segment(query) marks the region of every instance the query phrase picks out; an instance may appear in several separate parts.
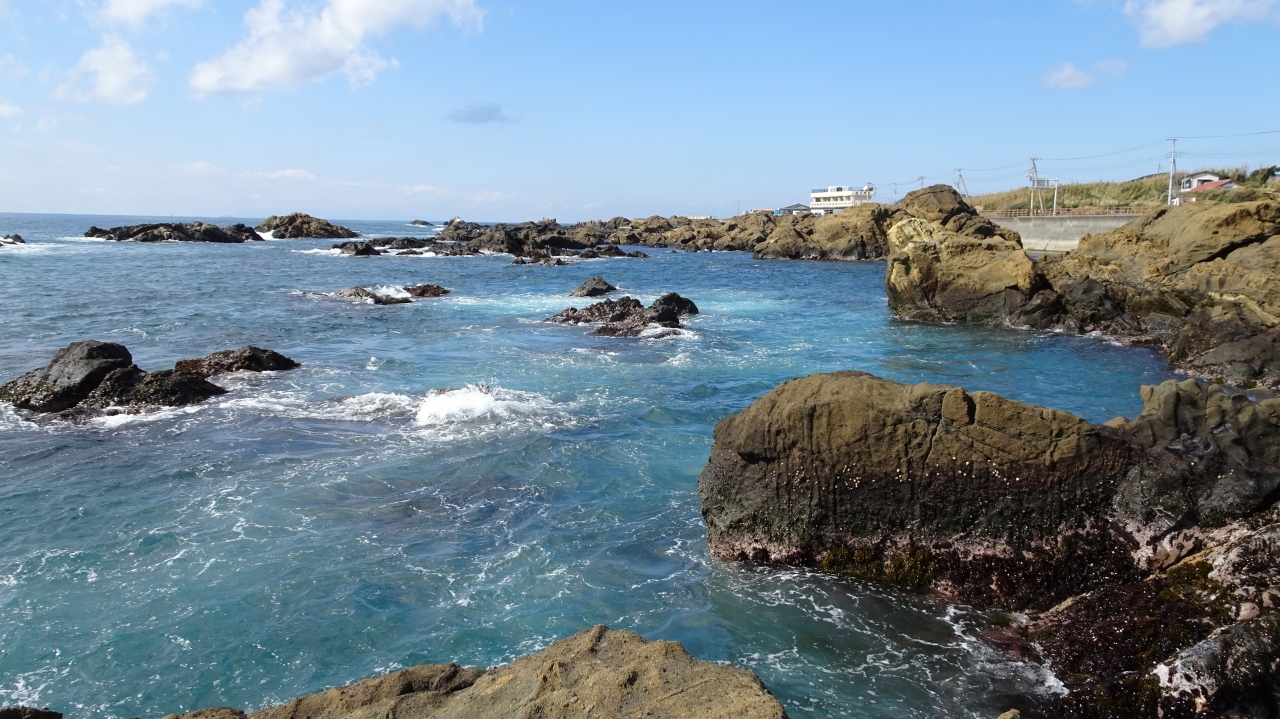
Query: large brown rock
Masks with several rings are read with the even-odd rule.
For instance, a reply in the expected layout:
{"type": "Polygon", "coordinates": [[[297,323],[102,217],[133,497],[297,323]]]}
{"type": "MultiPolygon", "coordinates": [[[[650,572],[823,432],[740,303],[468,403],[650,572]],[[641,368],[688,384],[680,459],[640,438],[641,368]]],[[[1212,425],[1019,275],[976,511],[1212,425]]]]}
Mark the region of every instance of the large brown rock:
{"type": "Polygon", "coordinates": [[[911,218],[898,223],[888,233],[889,259],[885,282],[889,306],[900,318],[916,320],[956,322],[981,322],[1002,320],[1025,306],[1045,284],[1035,265],[1018,242],[1001,237],[979,238],[959,234],[923,219],[911,218]]]}
{"type": "MultiPolygon", "coordinates": [[[[785,711],[754,674],[746,670],[694,659],[677,642],[647,641],[635,634],[598,626],[552,644],[549,648],[490,671],[461,668],[455,665],[425,665],[333,689],[247,715],[251,719],[497,719],[525,717],[544,719],[576,719],[582,717],[651,717],[659,719],[786,719],[785,711]]],[[[170,716],[165,719],[243,719],[244,712],[226,707],[170,716]]]]}
{"type": "Polygon", "coordinates": [[[724,559],[812,566],[939,593],[968,604],[1006,609],[1030,616],[1007,630],[1033,643],[1069,690],[1029,715],[1049,717],[1190,717],[1200,710],[1241,717],[1273,717],[1265,709],[1280,702],[1280,683],[1269,679],[1280,666],[1280,635],[1273,624],[1280,602],[1280,399],[1254,399],[1188,380],[1141,388],[1144,412],[1097,426],[1068,413],[1027,405],[992,394],[930,384],[904,385],[853,371],[790,380],[716,426],[710,461],[698,479],[711,553],[724,559]]]}
{"type": "Polygon", "coordinates": [[[1000,237],[1021,247],[1020,237],[1016,231],[1001,227],[980,215],[976,210],[966,203],[960,194],[951,185],[939,184],[908,193],[900,204],[909,215],[941,226],[950,231],[967,236],[982,239],[1000,237]]]}

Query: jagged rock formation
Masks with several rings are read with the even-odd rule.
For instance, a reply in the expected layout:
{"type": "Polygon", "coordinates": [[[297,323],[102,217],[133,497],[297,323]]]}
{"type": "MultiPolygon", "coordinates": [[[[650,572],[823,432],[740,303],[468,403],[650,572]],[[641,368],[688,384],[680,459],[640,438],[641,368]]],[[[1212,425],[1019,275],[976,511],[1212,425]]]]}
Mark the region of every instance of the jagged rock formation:
{"type": "Polygon", "coordinates": [[[6,235],[0,238],[0,246],[7,245],[25,244],[25,240],[17,233],[10,235],[6,235]]]}
{"type": "Polygon", "coordinates": [[[632,633],[599,626],[555,643],[544,650],[492,670],[466,669],[454,664],[420,666],[308,696],[251,714],[224,707],[165,717],[169,719],[357,719],[386,716],[401,719],[506,719],[510,717],[538,717],[542,719],[568,719],[582,717],[659,717],[669,719],[785,719],[786,712],[751,671],[694,659],[677,642],[647,641],[632,633]]]}
{"type": "Polygon", "coordinates": [[[717,424],[710,462],[698,480],[711,551],[723,559],[811,566],[938,592],[966,603],[1027,613],[1031,622],[1016,629],[1038,645],[1071,693],[1042,708],[1043,717],[1189,716],[1195,708],[1263,717],[1248,707],[1277,705],[1276,684],[1255,680],[1280,666],[1280,642],[1272,624],[1249,622],[1276,616],[1280,603],[1280,399],[1255,400],[1190,380],[1142,388],[1143,414],[1097,426],[1063,411],[1031,406],[989,393],[931,384],[903,385],[859,372],[840,372],[784,382],[747,409],[717,424]]]}
{"type": "Polygon", "coordinates": [[[344,255],[361,257],[368,256],[378,256],[382,254],[372,243],[363,241],[352,241],[333,245],[330,249],[337,249],[344,255]]]}
{"type": "Polygon", "coordinates": [[[194,404],[227,391],[207,381],[208,377],[226,372],[280,370],[298,367],[298,363],[273,351],[247,346],[239,350],[219,352],[202,359],[179,361],[173,370],[146,372],[134,365],[131,354],[123,345],[88,340],[72,344],[58,351],[48,365],[34,370],[0,387],[0,400],[11,403],[18,409],[40,414],[56,414],[70,419],[194,404]]]}
{"type": "MultiPolygon", "coordinates": [[[[1082,239],[1077,251],[1033,261],[1015,243],[992,237],[981,242],[966,241],[937,227],[904,222],[889,232],[892,249],[886,283],[891,308],[903,319],[1004,322],[1020,327],[1102,333],[1136,341],[1163,344],[1170,362],[1183,371],[1204,378],[1220,377],[1235,384],[1261,383],[1280,388],[1280,282],[1280,202],[1265,200],[1239,203],[1196,202],[1178,207],[1160,208],[1116,230],[1082,239]]],[[[977,225],[952,218],[946,221],[973,233],[977,225]]]]}
{"type": "Polygon", "coordinates": [[[596,276],[585,281],[571,292],[569,296],[576,297],[593,297],[603,295],[617,290],[617,288],[606,281],[602,277],[596,276]]]}
{"type": "Polygon", "coordinates": [[[334,225],[325,220],[302,213],[292,213],[284,216],[270,216],[256,227],[258,232],[271,233],[274,239],[325,238],[356,238],[360,234],[343,226],[334,225]]]}
{"type": "Polygon", "coordinates": [[[260,241],[264,239],[250,227],[239,223],[223,227],[197,221],[190,223],[158,223],[116,227],[106,230],[93,226],[85,233],[84,237],[97,238],[114,241],[149,242],[191,242],[242,243],[248,241],[260,241]]]}
{"type": "Polygon", "coordinates": [[[433,226],[433,223],[424,220],[416,219],[409,223],[410,225],[420,227],[428,227],[433,226]]]}
{"type": "Polygon", "coordinates": [[[696,303],[675,293],[667,293],[657,299],[649,308],[645,308],[639,301],[627,296],[614,300],[605,300],[582,309],[571,307],[548,319],[548,321],[571,324],[601,324],[592,334],[631,337],[639,335],[652,324],[671,329],[681,328],[680,317],[699,313],[696,303]]]}

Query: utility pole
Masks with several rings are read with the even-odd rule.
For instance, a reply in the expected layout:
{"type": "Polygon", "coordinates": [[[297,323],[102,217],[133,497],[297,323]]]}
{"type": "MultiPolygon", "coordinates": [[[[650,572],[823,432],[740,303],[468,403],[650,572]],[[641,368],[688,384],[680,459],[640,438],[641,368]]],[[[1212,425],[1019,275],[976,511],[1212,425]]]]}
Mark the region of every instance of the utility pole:
{"type": "Polygon", "coordinates": [[[962,169],[958,168],[956,169],[957,175],[956,187],[957,191],[961,193],[961,195],[969,200],[970,196],[962,174],[962,169]]]}
{"type": "Polygon", "coordinates": [[[1177,137],[1166,138],[1171,141],[1171,167],[1169,175],[1167,205],[1175,205],[1174,189],[1176,169],[1176,147],[1177,137]]]}
{"type": "Polygon", "coordinates": [[[921,175],[918,179],[920,183],[920,189],[924,189],[924,183],[925,177],[921,175]]]}
{"type": "Polygon", "coordinates": [[[894,204],[897,204],[898,200],[898,183],[894,182],[895,183],[891,183],[893,191],[894,200],[894,204]]]}

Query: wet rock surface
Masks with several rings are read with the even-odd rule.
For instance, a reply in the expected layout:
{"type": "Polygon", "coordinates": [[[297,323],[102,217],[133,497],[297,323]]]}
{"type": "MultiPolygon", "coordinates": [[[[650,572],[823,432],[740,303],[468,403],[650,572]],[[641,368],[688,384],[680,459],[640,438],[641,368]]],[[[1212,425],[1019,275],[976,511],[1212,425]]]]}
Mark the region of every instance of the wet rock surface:
{"type": "Polygon", "coordinates": [[[549,648],[492,670],[462,668],[455,664],[420,666],[308,696],[246,715],[243,711],[225,707],[171,716],[166,719],[353,719],[371,717],[415,719],[538,717],[549,719],[588,717],[665,717],[671,719],[785,719],[786,712],[751,671],[694,659],[677,642],[647,641],[637,635],[598,626],[552,644],[549,648]]]}
{"type": "Polygon", "coordinates": [[[107,413],[129,412],[194,404],[227,391],[207,381],[209,376],[234,371],[258,371],[291,369],[301,365],[273,351],[252,347],[215,353],[199,360],[182,360],[173,370],[143,371],[133,363],[131,354],[123,345],[85,340],[59,350],[48,365],[34,370],[0,387],[0,400],[13,404],[16,408],[44,416],[57,416],[67,419],[83,419],[107,413]]]}
{"type": "Polygon", "coordinates": [[[628,296],[599,302],[582,309],[571,307],[548,319],[548,321],[571,324],[601,324],[592,334],[611,336],[633,337],[639,335],[654,324],[671,329],[682,328],[680,317],[689,314],[698,314],[698,309],[692,301],[675,293],[667,293],[656,300],[649,308],[645,308],[641,302],[628,296]]]}
{"type": "Polygon", "coordinates": [[[576,297],[593,297],[603,295],[617,290],[617,288],[602,278],[603,277],[596,276],[585,281],[571,292],[569,296],[576,297]]]}
{"type": "Polygon", "coordinates": [[[25,240],[20,235],[16,234],[6,235],[0,238],[0,245],[7,244],[13,245],[20,244],[25,244],[25,240]]]}
{"type": "Polygon", "coordinates": [[[263,239],[254,229],[242,224],[235,224],[223,227],[201,222],[190,223],[157,223],[116,227],[105,230],[95,226],[86,231],[85,237],[124,242],[191,242],[242,243],[248,241],[259,241],[263,239]]]}
{"type": "Polygon", "coordinates": [[[403,288],[413,297],[422,298],[430,298],[441,297],[450,293],[450,290],[436,284],[425,284],[421,285],[413,286],[403,288]]]}
{"type": "Polygon", "coordinates": [[[334,244],[331,249],[337,249],[344,255],[361,257],[366,256],[378,256],[384,254],[376,248],[373,243],[363,241],[334,244]]]}
{"type": "Polygon", "coordinates": [[[1069,690],[1025,716],[1066,717],[1181,717],[1204,711],[1263,718],[1280,700],[1275,681],[1257,679],[1279,666],[1280,642],[1269,623],[1280,609],[1280,454],[1280,399],[1255,399],[1189,380],[1142,388],[1143,414],[1098,425],[1057,410],[1027,405],[989,393],[931,384],[903,385],[855,371],[788,381],[716,426],[711,458],[698,483],[712,554],[728,560],[810,566],[937,593],[971,605],[1026,613],[1030,620],[1011,624],[1009,630],[1024,637],[1069,690]]]}
{"type": "Polygon", "coordinates": [[[402,297],[374,292],[362,287],[350,287],[336,292],[334,296],[343,299],[358,301],[376,305],[388,305],[407,304],[413,301],[408,297],[402,297]]]}
{"type": "Polygon", "coordinates": [[[360,234],[348,228],[332,224],[326,220],[297,212],[282,216],[270,216],[256,227],[258,232],[269,233],[276,239],[295,239],[312,238],[316,239],[339,238],[356,238],[360,234]]]}
{"type": "Polygon", "coordinates": [[[22,706],[0,708],[0,719],[62,719],[63,715],[62,713],[46,709],[40,709],[22,706]]]}

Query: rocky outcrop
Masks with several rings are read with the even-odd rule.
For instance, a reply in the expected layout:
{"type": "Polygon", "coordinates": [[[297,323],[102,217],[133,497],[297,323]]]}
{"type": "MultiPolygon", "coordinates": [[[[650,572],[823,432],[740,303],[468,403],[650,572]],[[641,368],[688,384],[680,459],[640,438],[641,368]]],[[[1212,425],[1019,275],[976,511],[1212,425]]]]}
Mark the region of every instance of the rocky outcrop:
{"type": "Polygon", "coordinates": [[[274,239],[301,239],[354,238],[360,234],[343,226],[334,225],[325,220],[302,213],[293,213],[285,216],[270,216],[256,227],[258,232],[270,233],[274,239]]]}
{"type": "Polygon", "coordinates": [[[980,238],[960,234],[923,219],[911,218],[898,223],[888,233],[889,253],[885,284],[889,305],[900,318],[916,320],[955,322],[977,322],[1005,318],[1025,307],[1034,294],[1048,286],[1019,242],[999,236],[980,238]]]}
{"type": "Polygon", "coordinates": [[[337,249],[344,255],[361,257],[368,256],[378,256],[382,254],[372,243],[363,241],[352,241],[333,245],[331,249],[337,249]]]}
{"type": "Polygon", "coordinates": [[[639,335],[653,324],[674,330],[682,327],[679,317],[689,314],[698,314],[698,309],[692,301],[675,293],[667,293],[656,300],[649,308],[645,308],[639,301],[627,296],[614,300],[605,300],[582,309],[571,307],[548,319],[548,321],[571,324],[601,324],[592,334],[631,337],[639,335]]]}
{"type": "Polygon", "coordinates": [[[7,244],[13,245],[20,244],[25,244],[25,240],[19,234],[14,234],[10,235],[6,235],[0,238],[0,245],[7,244]]]}
{"type": "Polygon", "coordinates": [[[669,719],[786,719],[785,711],[754,674],[746,670],[694,659],[677,642],[647,641],[632,633],[598,626],[552,644],[549,648],[492,670],[466,669],[454,664],[420,666],[304,697],[251,714],[225,707],[166,717],[172,719],[363,719],[370,717],[395,717],[399,719],[506,719],[513,716],[564,719],[583,717],[665,717],[669,719]]]}
{"type": "Polygon", "coordinates": [[[350,287],[336,292],[334,296],[339,298],[377,305],[387,305],[406,304],[412,301],[409,297],[404,297],[374,292],[362,287],[350,287]]]}
{"type": "Polygon", "coordinates": [[[421,285],[405,287],[405,291],[412,297],[421,298],[432,298],[441,297],[450,293],[450,290],[436,284],[425,284],[421,285]]]}
{"type": "Polygon", "coordinates": [[[569,296],[576,297],[593,297],[603,295],[617,290],[617,288],[603,279],[602,277],[596,276],[585,281],[571,292],[569,296]]]}
{"type": "Polygon", "coordinates": [[[281,353],[252,346],[246,346],[239,349],[216,352],[200,359],[182,360],[175,364],[175,371],[196,374],[206,378],[216,375],[237,372],[287,371],[302,366],[297,362],[281,353]]]}
{"type": "Polygon", "coordinates": [[[191,405],[227,391],[207,381],[212,375],[235,371],[259,371],[292,369],[300,365],[279,353],[249,346],[233,351],[218,352],[199,360],[182,360],[171,370],[145,372],[133,364],[131,353],[122,345],[88,340],[74,343],[58,351],[48,365],[34,370],[0,387],[0,400],[13,404],[17,409],[39,414],[56,414],[73,419],[123,411],[140,411],[152,408],[191,405]]]}
{"type": "Polygon", "coordinates": [[[1170,362],[1180,370],[1205,379],[1216,378],[1247,387],[1258,383],[1280,388],[1280,285],[1273,280],[1280,271],[1280,203],[1270,200],[1234,203],[1199,202],[1156,210],[1116,230],[1083,238],[1074,252],[1031,260],[1017,243],[968,216],[906,204],[909,210],[929,224],[907,221],[890,230],[891,255],[886,284],[891,310],[909,320],[1007,323],[1019,327],[1083,333],[1098,332],[1130,341],[1163,345],[1170,362]]]}
{"type": "Polygon", "coordinates": [[[408,223],[412,226],[423,227],[428,227],[433,226],[433,223],[424,220],[416,219],[408,223]]]}
{"type": "Polygon", "coordinates": [[[190,223],[158,223],[116,227],[106,230],[93,226],[85,233],[85,237],[124,242],[189,242],[242,243],[248,241],[259,241],[263,239],[252,228],[239,223],[223,227],[197,221],[190,223]]]}
{"type": "Polygon", "coordinates": [[[965,603],[1029,614],[1029,622],[1012,627],[1040,650],[1071,693],[1042,708],[1041,717],[1188,716],[1197,708],[1221,712],[1255,701],[1260,690],[1274,707],[1280,695],[1252,681],[1259,669],[1228,669],[1239,651],[1248,667],[1274,667],[1280,644],[1213,640],[1220,636],[1273,637],[1243,624],[1280,610],[1280,399],[1255,400],[1191,380],[1141,388],[1144,410],[1138,417],[1096,425],[1062,411],[1028,405],[988,393],[932,384],[904,385],[858,372],[840,372],[784,382],[747,409],[718,423],[710,460],[698,483],[712,554],[730,560],[812,566],[939,593],[965,603]]]}

